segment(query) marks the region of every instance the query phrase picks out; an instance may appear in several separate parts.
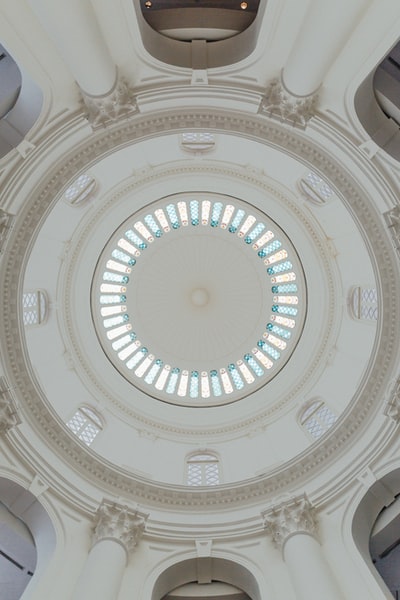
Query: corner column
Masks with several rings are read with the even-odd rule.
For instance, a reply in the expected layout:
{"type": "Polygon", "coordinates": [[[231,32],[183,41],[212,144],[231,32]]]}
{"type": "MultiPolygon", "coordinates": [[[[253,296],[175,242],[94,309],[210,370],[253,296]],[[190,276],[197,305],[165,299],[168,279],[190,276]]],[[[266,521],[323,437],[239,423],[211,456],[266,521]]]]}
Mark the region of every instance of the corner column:
{"type": "Polygon", "coordinates": [[[305,496],[281,504],[263,514],[266,531],[270,533],[276,546],[282,551],[282,555],[289,571],[296,597],[300,600],[342,600],[343,596],[321,551],[321,547],[317,537],[317,524],[314,510],[305,496]]]}
{"type": "Polygon", "coordinates": [[[295,125],[305,126],[308,120],[315,114],[318,100],[318,90],[335,59],[346,43],[366,7],[370,4],[370,0],[334,0],[312,0],[309,8],[280,77],[272,82],[267,90],[266,96],[260,108],[261,112],[276,116],[295,125]]]}
{"type": "Polygon", "coordinates": [[[89,0],[28,0],[31,8],[54,43],[79,86],[88,112],[87,116],[92,125],[104,125],[128,114],[137,112],[137,106],[132,91],[124,81],[118,77],[118,71],[99,26],[93,6],[89,0]]]}
{"type": "Polygon", "coordinates": [[[92,546],[82,572],[76,585],[73,600],[113,600],[117,598],[123,575],[129,557],[138,544],[145,527],[145,523],[148,515],[114,504],[103,502],[98,511],[93,536],[92,546]]]}

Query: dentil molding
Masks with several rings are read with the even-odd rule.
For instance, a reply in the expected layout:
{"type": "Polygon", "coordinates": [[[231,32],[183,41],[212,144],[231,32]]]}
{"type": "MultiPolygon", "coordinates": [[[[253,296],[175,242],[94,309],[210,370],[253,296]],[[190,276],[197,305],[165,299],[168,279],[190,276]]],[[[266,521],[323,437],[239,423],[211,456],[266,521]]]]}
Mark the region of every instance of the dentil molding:
{"type": "MultiPolygon", "coordinates": [[[[173,112],[154,115],[137,115],[121,124],[117,123],[97,132],[87,140],[76,146],[69,154],[58,159],[16,217],[3,254],[0,285],[4,291],[0,300],[0,344],[7,376],[17,396],[25,421],[32,424],[53,451],[72,468],[96,486],[149,505],[161,505],[175,509],[182,507],[211,508],[258,502],[288,489],[296,489],[318,473],[328,472],[328,467],[354,440],[358,433],[373,418],[395,367],[399,348],[399,339],[393,323],[400,320],[397,259],[392,243],[366,193],[343,164],[297,129],[284,127],[268,119],[219,111],[184,110],[178,114],[173,112]],[[318,452],[313,445],[301,455],[272,472],[251,480],[204,491],[189,490],[185,487],[151,482],[108,463],[95,454],[82,447],[48,408],[26,358],[23,336],[20,331],[18,304],[16,299],[31,244],[40,230],[41,220],[56,199],[66,182],[91,165],[101,156],[111,150],[147,137],[154,137],[166,132],[189,130],[193,127],[242,134],[298,156],[305,164],[312,165],[337,189],[343,201],[350,207],[373,252],[374,260],[382,266],[379,272],[382,300],[380,335],[376,342],[375,357],[371,362],[368,377],[364,380],[345,415],[318,444],[318,452]]],[[[339,482],[328,482],[332,495],[339,482]]],[[[365,172],[372,170],[370,163],[365,159],[365,172]]],[[[21,165],[20,178],[24,176],[24,165],[21,165]]],[[[56,483],[58,475],[55,470],[52,476],[56,483]]],[[[365,456],[360,456],[356,458],[361,464],[365,456]]]]}

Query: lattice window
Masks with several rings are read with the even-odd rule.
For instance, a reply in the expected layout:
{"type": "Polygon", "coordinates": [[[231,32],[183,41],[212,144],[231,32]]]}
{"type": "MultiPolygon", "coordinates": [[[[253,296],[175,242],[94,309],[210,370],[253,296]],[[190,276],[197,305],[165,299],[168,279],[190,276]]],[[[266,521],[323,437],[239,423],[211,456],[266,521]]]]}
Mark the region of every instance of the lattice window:
{"type": "Polygon", "coordinates": [[[80,407],[67,423],[67,425],[78,438],[88,446],[90,446],[98,434],[103,428],[102,421],[95,411],[87,407],[80,407]]]}
{"type": "Polygon", "coordinates": [[[323,179],[313,172],[309,172],[306,176],[299,180],[299,185],[301,190],[307,198],[309,200],[315,204],[322,205],[326,203],[334,194],[332,189],[323,179]]]}
{"type": "Polygon", "coordinates": [[[220,482],[220,470],[219,459],[213,454],[204,452],[191,455],[187,460],[186,465],[186,483],[190,486],[209,486],[218,485],[220,482]]]}
{"type": "Polygon", "coordinates": [[[180,144],[183,149],[189,152],[205,152],[213,149],[215,145],[215,134],[208,132],[187,132],[180,135],[180,144]]]}
{"type": "Polygon", "coordinates": [[[351,295],[351,307],[354,317],[358,319],[365,320],[376,321],[378,318],[378,296],[376,288],[360,286],[353,289],[351,295]]]}
{"type": "Polygon", "coordinates": [[[300,425],[310,434],[312,438],[317,439],[323,435],[335,422],[337,420],[337,416],[332,411],[322,400],[318,399],[307,405],[302,411],[299,418],[300,425]]]}
{"type": "Polygon", "coordinates": [[[94,191],[96,187],[96,182],[94,178],[87,174],[82,174],[77,178],[75,182],[68,187],[64,194],[65,200],[72,205],[79,205],[89,197],[94,191]]]}
{"type": "Polygon", "coordinates": [[[44,322],[47,312],[47,298],[44,292],[39,290],[22,293],[22,306],[23,322],[25,326],[39,325],[44,322]]]}

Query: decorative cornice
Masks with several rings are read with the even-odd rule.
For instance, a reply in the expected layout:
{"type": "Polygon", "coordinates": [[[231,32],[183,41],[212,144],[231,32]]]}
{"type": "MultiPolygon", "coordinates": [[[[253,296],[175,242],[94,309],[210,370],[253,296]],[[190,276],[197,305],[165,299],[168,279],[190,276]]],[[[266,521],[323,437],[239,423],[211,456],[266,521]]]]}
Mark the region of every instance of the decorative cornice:
{"type": "Polygon", "coordinates": [[[92,541],[93,546],[101,541],[105,539],[113,539],[120,543],[125,549],[128,556],[132,553],[138,544],[144,531],[148,514],[143,513],[136,510],[132,510],[127,507],[106,501],[103,501],[98,510],[96,518],[92,541]]]}
{"type": "Polygon", "coordinates": [[[266,531],[271,535],[275,545],[281,550],[288,539],[294,535],[299,534],[307,534],[317,538],[317,529],[318,529],[315,511],[311,504],[305,495],[285,501],[262,514],[266,531]]]}
{"type": "Polygon", "coordinates": [[[108,125],[123,118],[133,115],[139,111],[133,91],[124,79],[118,78],[114,87],[108,94],[97,96],[92,96],[81,90],[82,95],[87,112],[87,118],[94,129],[99,127],[108,125]]]}
{"type": "MultiPolygon", "coordinates": [[[[398,301],[398,261],[391,241],[382,226],[382,219],[362,186],[358,184],[351,170],[345,166],[344,160],[336,159],[319,144],[305,137],[302,131],[280,125],[272,120],[220,111],[185,110],[154,115],[140,115],[115,126],[100,131],[59,159],[53,169],[49,169],[40,186],[26,202],[15,223],[5,247],[0,274],[2,294],[0,298],[0,344],[4,365],[17,393],[25,419],[43,438],[56,455],[84,478],[100,488],[148,504],[180,509],[205,507],[214,509],[260,502],[285,490],[302,488],[316,474],[328,469],[365,428],[375,416],[397,362],[399,347],[398,333],[392,323],[400,321],[400,307],[398,301]],[[375,273],[382,290],[382,307],[373,360],[344,417],[335,425],[333,434],[329,434],[291,461],[264,475],[244,482],[201,491],[150,481],[109,463],[94,453],[82,448],[54,416],[41,394],[26,356],[20,328],[18,307],[15,301],[33,240],[38,235],[43,217],[52,206],[66,182],[101,156],[129,143],[168,132],[177,132],[195,127],[240,134],[290,153],[320,172],[337,191],[343,203],[348,206],[357,222],[375,263],[381,266],[375,273]]],[[[371,179],[376,169],[361,153],[354,154],[354,146],[337,133],[334,141],[343,156],[354,158],[359,169],[371,179]]],[[[351,466],[354,471],[356,460],[363,466],[366,459],[364,454],[356,457],[351,466]]],[[[326,485],[333,495],[338,484],[337,480],[326,485]]],[[[17,174],[19,181],[23,181],[25,172],[23,164],[17,174]]],[[[56,487],[58,475],[55,470],[47,476],[53,478],[56,487]]],[[[379,173],[372,181],[376,190],[379,183],[379,173]]],[[[341,474],[344,479],[350,466],[341,474]]]]}
{"type": "Polygon", "coordinates": [[[279,120],[298,127],[305,128],[309,120],[316,114],[318,98],[317,92],[307,96],[296,96],[286,89],[281,78],[277,78],[270,82],[265,95],[260,104],[259,113],[278,118],[279,120]]]}
{"type": "Polygon", "coordinates": [[[15,403],[10,389],[4,376],[0,377],[0,434],[3,434],[13,427],[21,423],[15,403]]]}

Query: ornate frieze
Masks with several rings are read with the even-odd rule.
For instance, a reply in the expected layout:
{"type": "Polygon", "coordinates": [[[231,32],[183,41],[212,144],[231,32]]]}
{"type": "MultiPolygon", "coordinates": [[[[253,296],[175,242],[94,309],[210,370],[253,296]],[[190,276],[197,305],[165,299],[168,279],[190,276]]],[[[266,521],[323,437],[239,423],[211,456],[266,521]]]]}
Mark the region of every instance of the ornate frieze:
{"type": "Polygon", "coordinates": [[[98,510],[93,535],[93,545],[105,539],[114,539],[123,545],[128,555],[133,552],[139,541],[144,531],[146,522],[148,515],[135,510],[131,510],[126,506],[122,506],[114,503],[110,503],[103,501],[98,510]]]}
{"type": "Polygon", "coordinates": [[[318,98],[316,93],[306,96],[297,96],[288,91],[285,87],[281,79],[277,78],[270,83],[267,89],[266,94],[262,100],[260,105],[259,112],[269,116],[276,117],[280,120],[299,127],[305,128],[308,122],[316,113],[318,98]]]}
{"type": "Polygon", "coordinates": [[[87,118],[94,129],[100,126],[105,126],[122,118],[130,116],[138,112],[138,108],[133,91],[124,80],[118,78],[115,86],[108,94],[99,96],[93,96],[88,94],[81,90],[83,98],[87,111],[87,118]]]}
{"type": "MultiPolygon", "coordinates": [[[[44,176],[39,187],[27,201],[24,208],[13,223],[13,233],[18,243],[7,245],[1,277],[2,296],[0,326],[0,345],[3,354],[14,367],[13,381],[24,408],[55,454],[67,464],[78,468],[83,476],[95,481],[98,485],[146,505],[183,506],[218,509],[262,501],[307,480],[315,473],[328,468],[336,459],[338,451],[352,441],[369,418],[373,418],[377,404],[381,402],[393,369],[393,357],[398,350],[398,333],[393,324],[400,315],[397,278],[398,262],[391,241],[384,234],[383,224],[369,204],[370,197],[349,172],[325,149],[295,132],[296,128],[282,127],[271,119],[264,119],[254,115],[239,116],[222,111],[214,111],[210,122],[210,111],[189,110],[177,112],[153,115],[141,115],[123,122],[119,126],[98,131],[95,136],[77,146],[69,158],[58,162],[44,176]],[[254,137],[262,143],[275,145],[283,151],[289,148],[291,153],[313,164],[314,168],[323,173],[329,182],[351,206],[357,221],[368,237],[377,262],[386,267],[380,276],[385,293],[382,299],[382,314],[391,316],[381,320],[382,334],[377,339],[375,360],[370,368],[366,384],[353,400],[353,407],[348,417],[339,423],[336,436],[328,436],[318,442],[318,453],[311,446],[297,461],[239,485],[215,490],[196,490],[179,487],[172,489],[157,482],[145,481],[127,472],[121,473],[95,453],[84,451],[45,407],[37,386],[34,385],[19,332],[19,315],[15,295],[30,245],[39,228],[40,221],[68,179],[73,177],[91,161],[109,151],[110,147],[136,142],[145,136],[148,140],[164,131],[187,131],[195,128],[224,130],[254,137]]],[[[54,487],[69,495],[72,502],[77,501],[73,488],[67,489],[55,469],[48,468],[48,476],[54,487]]],[[[173,434],[183,432],[176,426],[165,426],[146,417],[140,417],[144,427],[173,434]]],[[[222,431],[240,431],[261,420],[258,414],[252,416],[222,431]]],[[[371,176],[377,168],[361,156],[361,168],[371,176]]],[[[325,487],[325,495],[335,495],[339,478],[325,487]]],[[[376,174],[373,180],[375,193],[385,193],[376,174]]],[[[18,174],[19,181],[25,182],[25,165],[20,163],[18,174]]],[[[247,171],[242,176],[252,184],[254,177],[247,171]]],[[[197,430],[187,428],[184,435],[195,435],[197,430]]],[[[338,136],[334,141],[342,149],[342,138],[338,136]]],[[[318,125],[323,135],[326,125],[319,121],[318,125]]],[[[158,176],[153,168],[149,173],[149,178],[158,176]]],[[[292,394],[300,393],[297,385],[292,394]]],[[[203,166],[212,172],[215,167],[203,166]]],[[[220,435],[220,428],[212,432],[220,435]]],[[[79,347],[72,347],[78,353],[79,347]]]]}
{"type": "Polygon", "coordinates": [[[276,546],[281,550],[288,538],[295,534],[304,533],[317,538],[317,524],[314,509],[308,500],[304,494],[304,496],[292,499],[282,503],[267,511],[262,514],[266,531],[271,535],[276,546]]]}
{"type": "Polygon", "coordinates": [[[18,415],[17,411],[11,392],[7,383],[4,377],[0,377],[0,434],[3,434],[16,425],[22,422],[21,421],[18,415]]]}

